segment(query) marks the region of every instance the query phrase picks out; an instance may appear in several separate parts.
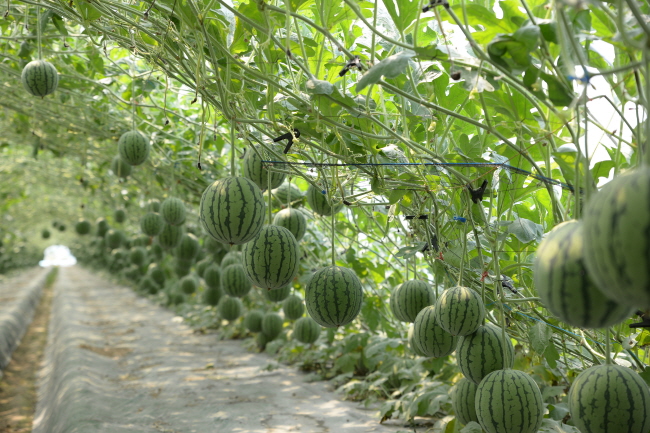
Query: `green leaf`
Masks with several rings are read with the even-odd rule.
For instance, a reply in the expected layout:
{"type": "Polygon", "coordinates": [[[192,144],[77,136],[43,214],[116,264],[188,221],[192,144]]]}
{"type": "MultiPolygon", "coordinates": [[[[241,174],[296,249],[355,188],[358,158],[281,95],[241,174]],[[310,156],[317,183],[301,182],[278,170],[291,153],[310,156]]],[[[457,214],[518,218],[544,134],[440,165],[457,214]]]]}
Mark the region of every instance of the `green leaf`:
{"type": "Polygon", "coordinates": [[[366,72],[359,81],[356,86],[356,91],[359,92],[369,85],[376,83],[384,76],[387,78],[394,78],[402,74],[406,70],[409,61],[416,53],[409,51],[404,51],[388,57],[375,65],[366,72]]]}
{"type": "Polygon", "coordinates": [[[330,82],[321,80],[311,79],[306,82],[306,89],[307,93],[314,94],[320,94],[331,95],[334,89],[333,85],[330,82]]]}
{"type": "Polygon", "coordinates": [[[416,18],[420,5],[420,0],[382,0],[395,25],[400,32],[403,32],[416,18]]]}
{"type": "Polygon", "coordinates": [[[52,14],[52,21],[55,27],[56,27],[60,34],[64,36],[68,36],[68,33],[64,23],[62,17],[56,14],[52,14]]]}
{"type": "Polygon", "coordinates": [[[551,368],[556,368],[557,366],[557,362],[560,358],[560,356],[554,344],[549,344],[546,348],[546,349],[544,353],[544,357],[548,364],[551,368]]]}
{"type": "Polygon", "coordinates": [[[482,433],[483,431],[481,427],[477,422],[471,421],[460,430],[460,433],[482,433]]]}
{"type": "Polygon", "coordinates": [[[415,254],[419,252],[423,249],[426,244],[425,242],[420,242],[412,246],[403,247],[399,249],[395,255],[396,258],[409,258],[415,256],[415,254]]]}
{"type": "Polygon", "coordinates": [[[543,226],[527,219],[523,218],[518,218],[508,225],[507,232],[514,235],[521,243],[528,243],[534,240],[540,242],[543,234],[543,226]]]}
{"type": "Polygon", "coordinates": [[[527,68],[531,62],[531,58],[530,53],[538,48],[540,33],[540,27],[533,25],[528,25],[518,29],[516,32],[510,35],[499,35],[488,45],[487,50],[492,60],[509,69],[520,70],[527,68]]]}
{"type": "Polygon", "coordinates": [[[543,355],[552,337],[553,333],[552,328],[548,326],[543,322],[538,322],[529,328],[528,332],[528,336],[532,347],[534,351],[541,355],[543,355]]]}
{"type": "Polygon", "coordinates": [[[591,171],[593,177],[597,182],[599,178],[608,178],[611,170],[615,167],[615,163],[610,160],[604,160],[596,163],[591,171]]]}
{"type": "Polygon", "coordinates": [[[477,42],[482,43],[487,43],[495,39],[498,33],[508,34],[516,31],[518,27],[513,21],[504,19],[498,18],[493,11],[483,6],[476,4],[456,4],[450,8],[460,17],[461,21],[465,22],[465,11],[468,24],[475,26],[480,26],[485,30],[472,33],[472,35],[477,42]]]}
{"type": "Polygon", "coordinates": [[[581,433],[576,427],[561,423],[561,421],[545,418],[542,423],[542,425],[538,433],[581,433]]]}
{"type": "Polygon", "coordinates": [[[548,98],[555,106],[569,106],[574,98],[573,91],[569,89],[564,85],[553,75],[543,73],[541,74],[542,80],[547,84],[548,98]]]}

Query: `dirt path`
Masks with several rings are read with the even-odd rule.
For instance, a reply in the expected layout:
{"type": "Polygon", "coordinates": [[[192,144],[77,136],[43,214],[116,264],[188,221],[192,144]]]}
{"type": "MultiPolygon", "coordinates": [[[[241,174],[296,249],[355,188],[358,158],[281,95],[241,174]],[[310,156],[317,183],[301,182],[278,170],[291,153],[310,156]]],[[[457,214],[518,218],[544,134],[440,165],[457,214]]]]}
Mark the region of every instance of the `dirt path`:
{"type": "Polygon", "coordinates": [[[33,433],[111,432],[166,432],[170,433],[213,432],[299,432],[322,433],[394,432],[398,428],[380,425],[374,412],[365,411],[357,404],[341,401],[321,383],[307,383],[304,375],[293,369],[283,367],[270,371],[264,368],[273,360],[265,355],[249,353],[238,342],[217,340],[214,335],[195,334],[170,313],[133,294],[129,289],[116,287],[79,268],[61,269],[55,288],[49,337],[33,433]]]}
{"type": "MultiPolygon", "coordinates": [[[[0,433],[19,433],[30,432],[36,404],[36,378],[46,344],[52,293],[51,285],[45,285],[41,300],[35,311],[33,320],[22,339],[21,343],[13,353],[11,361],[4,370],[4,374],[0,382],[0,433]]],[[[29,271],[30,278],[36,275],[35,271],[29,271]]]]}

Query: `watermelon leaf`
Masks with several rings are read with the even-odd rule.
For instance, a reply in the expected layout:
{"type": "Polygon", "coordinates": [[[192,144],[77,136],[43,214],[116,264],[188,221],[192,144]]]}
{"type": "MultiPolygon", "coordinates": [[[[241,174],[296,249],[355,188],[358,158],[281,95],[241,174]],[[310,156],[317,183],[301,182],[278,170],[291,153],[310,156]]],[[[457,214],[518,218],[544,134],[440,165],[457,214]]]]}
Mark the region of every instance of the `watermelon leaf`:
{"type": "Polygon", "coordinates": [[[538,322],[529,328],[528,336],[532,347],[534,351],[541,355],[544,354],[549,342],[552,337],[553,333],[552,329],[543,322],[538,322]]]}

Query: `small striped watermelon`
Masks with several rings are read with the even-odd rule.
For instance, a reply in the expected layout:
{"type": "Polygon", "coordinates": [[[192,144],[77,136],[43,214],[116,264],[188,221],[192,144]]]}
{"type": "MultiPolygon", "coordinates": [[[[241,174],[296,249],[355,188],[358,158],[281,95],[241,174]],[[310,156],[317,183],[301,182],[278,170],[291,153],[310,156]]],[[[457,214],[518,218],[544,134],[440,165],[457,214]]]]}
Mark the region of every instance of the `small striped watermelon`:
{"type": "Polygon", "coordinates": [[[551,313],[570,325],[583,328],[606,328],[619,323],[630,317],[636,309],[626,305],[622,305],[606,297],[591,280],[584,265],[584,228],[582,222],[573,220],[559,224],[545,237],[538,247],[534,264],[534,283],[542,302],[551,313]]]}
{"type": "Polygon", "coordinates": [[[249,293],[252,287],[251,281],[247,277],[243,266],[238,264],[232,264],[222,269],[222,287],[225,293],[230,296],[240,298],[249,293]]]}
{"type": "Polygon", "coordinates": [[[179,284],[182,292],[189,295],[195,293],[198,287],[198,284],[194,276],[190,275],[186,275],[181,279],[179,284]]]}
{"type": "Polygon", "coordinates": [[[48,239],[51,235],[50,231],[47,229],[43,229],[41,233],[42,238],[44,239],[48,239]]]}
{"type": "Polygon", "coordinates": [[[202,196],[200,204],[200,220],[207,233],[217,241],[231,245],[238,244],[243,244],[253,239],[263,227],[266,207],[262,193],[258,186],[248,179],[243,177],[229,177],[216,181],[205,190],[202,196]]]}
{"type": "Polygon", "coordinates": [[[149,266],[147,274],[160,286],[163,286],[165,282],[166,278],[163,269],[159,266],[154,263],[149,266]]]}
{"type": "Polygon", "coordinates": [[[248,312],[244,319],[244,325],[249,332],[254,332],[254,333],[262,331],[262,321],[265,315],[261,311],[257,310],[253,310],[248,312]]]}
{"type": "Polygon", "coordinates": [[[361,310],[363,298],[363,291],[361,282],[353,270],[347,268],[336,266],[323,267],[314,273],[307,284],[305,290],[305,301],[308,313],[321,326],[333,328],[345,325],[354,320],[361,310]]]}
{"type": "Polygon", "coordinates": [[[301,240],[306,232],[307,224],[306,218],[302,212],[293,208],[287,208],[279,211],[275,216],[273,222],[274,225],[286,228],[292,233],[297,241],[301,240]]]}
{"type": "MultiPolygon", "coordinates": [[[[538,386],[530,375],[518,370],[505,369],[491,372],[481,381],[476,390],[475,405],[476,414],[480,425],[488,433],[537,433],[542,424],[544,413],[544,406],[542,396],[538,386]]],[[[595,433],[588,430],[582,430],[586,432],[595,433]]]]}
{"type": "Polygon", "coordinates": [[[183,234],[183,229],[179,226],[175,226],[167,224],[163,224],[163,228],[157,237],[158,243],[162,248],[169,249],[175,248],[180,242],[182,238],[183,234]]]}
{"type": "Polygon", "coordinates": [[[276,313],[270,312],[265,314],[262,320],[262,333],[264,333],[267,338],[267,341],[272,341],[276,339],[282,332],[283,328],[283,321],[280,315],[276,313]]]}
{"type": "Polygon", "coordinates": [[[427,356],[427,354],[421,350],[420,350],[418,345],[415,344],[414,337],[414,327],[412,323],[411,323],[408,328],[407,335],[407,339],[408,345],[412,352],[417,356],[423,356],[423,357],[427,356]]]}
{"type": "Polygon", "coordinates": [[[458,365],[460,370],[466,378],[477,384],[479,384],[484,377],[495,370],[500,370],[508,368],[512,368],[514,361],[514,348],[507,333],[505,342],[502,337],[502,329],[490,323],[480,326],[475,333],[459,338],[456,356],[458,365]],[[506,360],[503,359],[503,345],[506,344],[506,360]]]}
{"type": "Polygon", "coordinates": [[[144,265],[146,258],[146,249],[143,247],[138,247],[131,249],[129,256],[131,263],[135,265],[140,266],[144,265]]]}
{"type": "Polygon", "coordinates": [[[265,349],[266,345],[268,342],[268,340],[266,336],[263,332],[259,332],[256,336],[255,341],[259,349],[263,351],[265,349]]]}
{"type": "Polygon", "coordinates": [[[650,225],[650,194],[643,192],[650,188],[650,167],[645,166],[638,169],[631,170],[615,178],[604,186],[599,192],[591,197],[583,212],[584,230],[584,262],[592,281],[602,291],[604,295],[618,303],[642,310],[650,310],[650,237],[647,230],[650,225]]]}
{"type": "Polygon", "coordinates": [[[140,282],[139,287],[140,291],[153,295],[159,292],[159,286],[149,277],[144,277],[140,282]]]}
{"type": "Polygon", "coordinates": [[[179,259],[191,262],[193,262],[197,256],[199,252],[200,246],[198,240],[194,234],[188,233],[183,235],[176,249],[176,257],[179,259]]]}
{"type": "Polygon", "coordinates": [[[207,287],[213,288],[214,287],[221,288],[221,268],[214,264],[207,267],[204,272],[203,277],[207,287]]]}
{"type": "Polygon", "coordinates": [[[32,95],[37,96],[44,97],[52,93],[57,89],[59,78],[57,70],[52,63],[42,60],[34,60],[25,65],[22,71],[21,77],[24,88],[32,95]]]}
{"type": "MultiPolygon", "coordinates": [[[[285,178],[285,173],[274,171],[272,165],[262,162],[264,160],[276,160],[276,157],[266,150],[257,145],[255,148],[248,149],[244,158],[242,175],[251,180],[262,190],[268,189],[268,179],[269,167],[271,170],[271,189],[278,187],[282,184],[285,178]]],[[[281,154],[282,150],[278,148],[278,153],[281,154]]]]}
{"type": "Polygon", "coordinates": [[[274,190],[272,192],[275,198],[279,201],[281,205],[286,205],[290,202],[294,202],[293,205],[298,205],[295,202],[303,198],[304,194],[297,186],[291,183],[284,183],[274,190]]]}
{"type": "Polygon", "coordinates": [[[289,320],[294,320],[298,319],[302,317],[305,309],[303,301],[299,296],[295,295],[291,295],[285,299],[283,303],[283,310],[285,318],[289,320]]]}
{"type": "MultiPolygon", "coordinates": [[[[209,258],[204,258],[196,263],[196,272],[199,277],[204,278],[204,273],[207,268],[212,265],[212,260],[208,259],[209,258]]],[[[197,260],[198,258],[198,253],[197,255],[197,260]]]]}
{"type": "Polygon", "coordinates": [[[132,170],[132,166],[123,161],[118,155],[112,159],[111,168],[112,172],[117,176],[123,179],[125,179],[131,174],[132,170]]]}
{"type": "Polygon", "coordinates": [[[272,302],[282,302],[290,295],[292,287],[291,285],[286,285],[288,286],[277,289],[271,290],[264,290],[263,292],[266,299],[272,302]]]}
{"type": "Polygon", "coordinates": [[[232,264],[243,264],[242,253],[239,251],[230,251],[224,255],[221,261],[220,265],[222,269],[232,264]]]}
{"type": "Polygon", "coordinates": [[[460,381],[459,381],[451,388],[450,393],[452,407],[457,419],[461,424],[465,425],[472,421],[478,422],[475,406],[475,398],[477,387],[475,383],[463,377],[460,381]]]}
{"type": "Polygon", "coordinates": [[[291,282],[298,272],[300,263],[300,249],[298,243],[292,233],[287,228],[271,225],[263,227],[256,237],[244,245],[242,254],[243,262],[243,268],[247,276],[255,285],[264,289],[275,289],[285,286],[291,282]]]}
{"type": "Polygon", "coordinates": [[[218,307],[218,311],[222,318],[230,322],[235,320],[240,317],[243,307],[241,302],[239,298],[227,296],[224,296],[221,300],[218,307]]]}
{"type": "Polygon", "coordinates": [[[391,294],[389,306],[397,319],[403,322],[414,322],[417,315],[424,307],[435,304],[435,294],[432,288],[427,282],[420,280],[409,280],[399,285],[391,294]]]}
{"type": "Polygon", "coordinates": [[[177,259],[176,259],[174,263],[174,271],[176,275],[180,278],[186,276],[190,273],[192,262],[190,261],[185,261],[177,259]]]}
{"type": "Polygon", "coordinates": [[[583,432],[594,433],[650,433],[650,392],[647,384],[637,373],[628,368],[617,365],[597,365],[582,371],[573,382],[568,395],[568,404],[574,424],[583,432]]]}
{"type": "Polygon", "coordinates": [[[114,220],[118,223],[123,223],[126,219],[126,212],[122,209],[116,209],[114,212],[114,220]]]}
{"type": "Polygon", "coordinates": [[[126,163],[132,166],[138,166],[145,162],[148,157],[150,150],[150,146],[149,139],[139,132],[140,131],[129,131],[122,134],[118,141],[118,152],[121,159],[126,163]]]}
{"type": "Polygon", "coordinates": [[[312,344],[316,342],[321,332],[321,328],[316,321],[315,321],[310,317],[302,317],[295,322],[294,325],[293,335],[295,339],[302,343],[307,344],[312,344]]]}
{"type": "Polygon", "coordinates": [[[185,206],[181,200],[177,198],[173,197],[169,197],[162,202],[161,207],[161,215],[167,224],[176,225],[180,225],[184,223],[186,216],[186,210],[185,206]]]}
{"type": "Polygon", "coordinates": [[[98,237],[104,238],[106,234],[110,228],[106,219],[102,218],[98,218],[95,223],[97,227],[97,231],[96,233],[98,237]]]}
{"type": "Polygon", "coordinates": [[[313,185],[310,185],[307,192],[307,201],[313,211],[318,214],[324,216],[329,216],[340,211],[343,207],[343,203],[339,202],[332,205],[329,201],[326,188],[319,189],[314,187],[313,185]]]}
{"type": "Polygon", "coordinates": [[[470,288],[459,286],[444,291],[440,296],[436,303],[436,319],[438,324],[446,331],[452,335],[457,336],[465,336],[474,333],[483,323],[485,316],[485,310],[483,302],[480,295],[475,291],[470,288]]]}
{"type": "Polygon", "coordinates": [[[148,236],[156,236],[160,234],[164,227],[164,222],[161,216],[157,213],[149,212],[142,217],[140,221],[140,225],[142,232],[148,236]]]}
{"type": "Polygon", "coordinates": [[[203,293],[203,303],[213,306],[218,306],[219,302],[224,295],[221,287],[207,287],[203,293]]]}
{"type": "Polygon", "coordinates": [[[105,236],[107,247],[110,249],[115,249],[119,248],[122,244],[124,239],[123,233],[118,230],[110,229],[105,236]]]}
{"type": "Polygon", "coordinates": [[[156,199],[151,199],[147,202],[146,209],[149,212],[159,213],[160,211],[160,207],[161,205],[160,200],[156,199]]]}
{"type": "Polygon", "coordinates": [[[414,343],[419,351],[429,357],[437,358],[449,355],[456,349],[457,343],[457,338],[451,335],[439,326],[435,320],[435,307],[430,305],[422,309],[418,314],[413,324],[414,327],[413,338],[414,343]]]}
{"type": "Polygon", "coordinates": [[[91,226],[90,222],[84,219],[80,219],[76,224],[75,227],[75,231],[80,235],[84,235],[89,234],[91,230],[91,226]]]}

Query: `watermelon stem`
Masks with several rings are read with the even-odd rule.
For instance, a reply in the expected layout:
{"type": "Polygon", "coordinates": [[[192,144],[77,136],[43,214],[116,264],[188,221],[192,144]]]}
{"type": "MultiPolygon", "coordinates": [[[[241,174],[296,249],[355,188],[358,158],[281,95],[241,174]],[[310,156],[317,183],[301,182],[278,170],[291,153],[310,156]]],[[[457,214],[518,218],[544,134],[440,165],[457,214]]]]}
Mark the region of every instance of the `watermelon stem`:
{"type": "Polygon", "coordinates": [[[267,183],[268,205],[268,219],[269,217],[268,224],[271,225],[272,223],[272,197],[271,190],[272,180],[272,176],[270,168],[268,169],[267,170],[267,183]]]}
{"type": "Polygon", "coordinates": [[[335,218],[336,212],[332,212],[331,219],[331,256],[332,266],[336,266],[335,238],[335,218]]]}
{"type": "Polygon", "coordinates": [[[37,5],[37,39],[38,55],[38,59],[42,61],[42,56],[41,35],[41,7],[37,5]]]}
{"type": "Polygon", "coordinates": [[[610,343],[611,337],[610,333],[611,335],[610,329],[608,326],[606,329],[605,337],[606,349],[605,347],[606,353],[606,365],[610,365],[612,364],[611,351],[611,341],[610,343]]]}
{"type": "Polygon", "coordinates": [[[230,141],[231,149],[231,177],[236,177],[236,163],[235,140],[235,128],[234,119],[231,119],[231,125],[230,123],[231,129],[230,133],[231,143],[230,141]]]}

